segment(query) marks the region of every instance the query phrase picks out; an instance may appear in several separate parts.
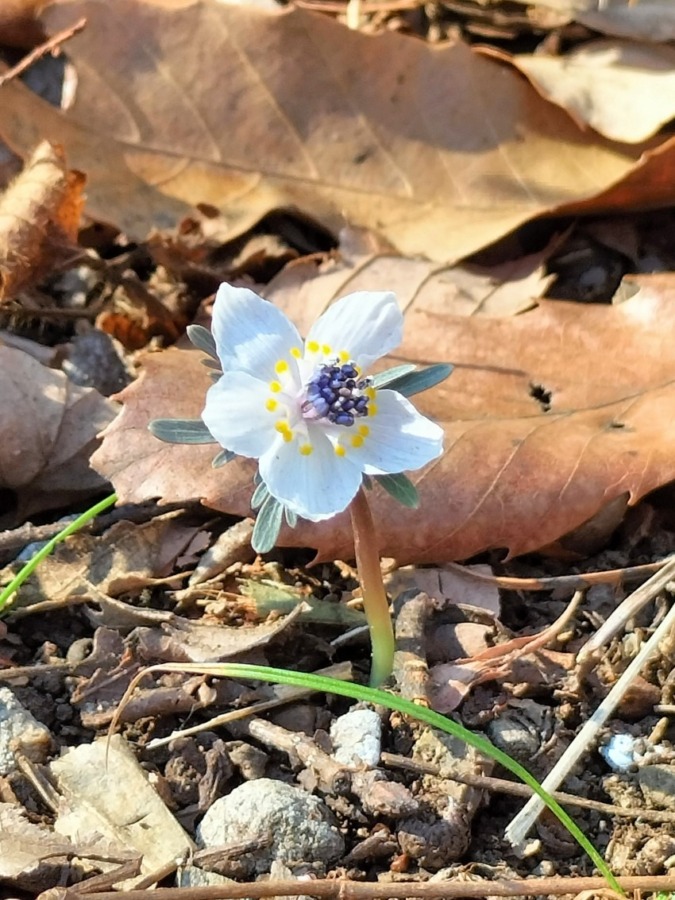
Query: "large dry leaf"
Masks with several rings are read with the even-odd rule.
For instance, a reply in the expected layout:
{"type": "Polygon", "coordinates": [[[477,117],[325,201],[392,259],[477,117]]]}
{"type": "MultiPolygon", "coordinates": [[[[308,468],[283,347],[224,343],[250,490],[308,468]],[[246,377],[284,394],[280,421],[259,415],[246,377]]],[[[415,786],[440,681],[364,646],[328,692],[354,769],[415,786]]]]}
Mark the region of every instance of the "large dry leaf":
{"type": "Polygon", "coordinates": [[[36,149],[23,171],[0,198],[0,302],[13,299],[21,291],[37,283],[54,269],[56,265],[75,250],[81,213],[84,204],[83,193],[85,178],[80,172],[68,172],[61,150],[44,141],[36,149]]]}
{"type": "Polygon", "coordinates": [[[675,50],[666,46],[603,40],[586,43],[564,56],[520,55],[513,58],[514,63],[544,96],[568,111],[582,125],[587,124],[611,140],[635,143],[644,141],[675,117],[675,50]]]}
{"type": "MultiPolygon", "coordinates": [[[[549,301],[517,317],[495,319],[446,315],[431,296],[408,307],[405,341],[391,363],[453,361],[458,368],[443,386],[418,397],[420,407],[444,423],[446,436],[444,457],[412,476],[421,493],[421,507],[415,511],[404,510],[378,491],[373,498],[382,552],[405,561],[439,561],[466,558],[489,548],[507,548],[514,556],[543,547],[583,523],[616,498],[627,495],[631,503],[675,477],[675,366],[671,339],[675,324],[675,278],[665,276],[641,278],[641,291],[620,306],[586,305],[549,301]],[[550,395],[549,408],[539,401],[550,395]]],[[[171,501],[200,497],[210,506],[243,516],[248,514],[254,463],[238,460],[221,469],[209,468],[214,446],[173,446],[157,442],[146,432],[149,419],[162,416],[195,417],[200,415],[209,378],[197,352],[173,350],[147,356],[141,379],[123,391],[124,411],[108,431],[93,461],[99,471],[111,479],[123,501],[142,501],[155,495],[171,501]]],[[[320,558],[349,557],[353,549],[346,515],[328,523],[306,524],[282,535],[282,543],[317,547],[320,558]]],[[[325,298],[314,304],[308,294],[302,308],[287,301],[302,334],[325,305],[325,298]]]]}
{"type": "Polygon", "coordinates": [[[404,311],[414,304],[433,304],[445,315],[498,317],[515,315],[532,307],[537,299],[543,295],[554,277],[545,273],[544,262],[550,255],[552,247],[496,266],[461,265],[449,266],[436,264],[424,259],[400,257],[377,246],[370,235],[362,236],[345,229],[342,236],[339,254],[319,261],[314,256],[298,260],[287,266],[269,283],[266,292],[294,318],[308,301],[312,309],[353,291],[367,290],[376,285],[395,285],[398,301],[404,311]]]}
{"type": "MultiPolygon", "coordinates": [[[[172,226],[202,201],[221,208],[234,237],[275,207],[297,208],[335,230],[347,222],[379,229],[404,254],[423,254],[437,260],[458,260],[535,216],[593,197],[623,180],[640,156],[640,149],[614,145],[578,128],[565,112],[544,100],[516,72],[460,43],[436,47],[397,32],[371,36],[347,29],[330,18],[300,9],[273,12],[206,0],[75,0],[54,6],[45,16],[50,30],[58,30],[86,15],[89,26],[69,43],[68,52],[79,72],[79,87],[73,107],[64,112],[51,107],[14,82],[3,87],[3,138],[23,155],[43,136],[63,143],[71,163],[87,173],[89,212],[96,218],[113,223],[134,238],[145,238],[151,228],[172,226]]],[[[659,171],[652,166],[643,173],[628,199],[638,205],[659,171]]]]}
{"type": "Polygon", "coordinates": [[[76,386],[61,372],[46,368],[26,353],[0,344],[0,485],[16,495],[17,507],[15,517],[18,521],[37,511],[56,508],[87,497],[103,488],[105,483],[89,466],[89,458],[97,444],[96,434],[115,417],[116,406],[93,389],[76,386]]]}

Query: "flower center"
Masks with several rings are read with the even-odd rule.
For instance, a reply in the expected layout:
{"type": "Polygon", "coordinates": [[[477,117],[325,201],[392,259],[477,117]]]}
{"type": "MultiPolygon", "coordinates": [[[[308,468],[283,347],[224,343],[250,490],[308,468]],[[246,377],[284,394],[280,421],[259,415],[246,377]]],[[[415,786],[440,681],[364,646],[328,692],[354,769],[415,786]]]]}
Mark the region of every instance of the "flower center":
{"type": "Polygon", "coordinates": [[[370,399],[366,392],[372,382],[367,378],[359,378],[359,370],[352,360],[341,364],[338,358],[318,367],[305,387],[306,398],[301,407],[304,419],[325,419],[335,424],[346,426],[353,426],[356,418],[369,415],[368,404],[370,399]]]}

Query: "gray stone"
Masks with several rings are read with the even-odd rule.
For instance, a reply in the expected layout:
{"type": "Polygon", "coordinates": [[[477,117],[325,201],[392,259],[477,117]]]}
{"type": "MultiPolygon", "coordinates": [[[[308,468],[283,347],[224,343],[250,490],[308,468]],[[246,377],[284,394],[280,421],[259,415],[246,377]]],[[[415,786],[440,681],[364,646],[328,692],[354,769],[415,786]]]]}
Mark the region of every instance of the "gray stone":
{"type": "Polygon", "coordinates": [[[333,755],[338,762],[347,765],[363,765],[374,766],[379,763],[381,748],[382,725],[380,717],[374,710],[367,708],[354,708],[334,721],[330,730],[330,736],[335,748],[333,755]]]}
{"type": "Polygon", "coordinates": [[[332,820],[331,814],[321,800],[301,789],[272,779],[262,778],[241,784],[228,795],[217,800],[207,812],[197,831],[197,839],[203,848],[217,847],[230,843],[257,839],[268,842],[256,855],[256,874],[268,873],[273,862],[278,861],[288,866],[296,874],[300,871],[312,871],[320,874],[344,854],[344,842],[332,820]]]}
{"type": "Polygon", "coordinates": [[[3,686],[0,690],[0,775],[7,775],[16,768],[16,753],[20,752],[34,762],[43,762],[51,748],[51,736],[49,730],[35,719],[32,714],[21,705],[10,689],[3,686]]]}
{"type": "Polygon", "coordinates": [[[648,805],[653,808],[675,809],[675,767],[667,764],[654,764],[641,767],[638,772],[638,783],[648,805]]]}

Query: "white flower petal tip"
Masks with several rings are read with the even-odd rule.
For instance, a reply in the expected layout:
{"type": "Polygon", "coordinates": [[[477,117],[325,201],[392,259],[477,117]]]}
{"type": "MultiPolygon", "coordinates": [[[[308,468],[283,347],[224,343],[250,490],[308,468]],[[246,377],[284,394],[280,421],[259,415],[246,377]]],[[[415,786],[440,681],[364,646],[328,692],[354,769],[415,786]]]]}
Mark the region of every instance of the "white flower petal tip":
{"type": "Polygon", "coordinates": [[[336,356],[345,355],[363,369],[367,369],[376,360],[385,355],[401,343],[403,331],[403,316],[398,306],[395,294],[391,292],[380,292],[360,291],[348,295],[333,303],[313,325],[307,337],[307,346],[314,342],[320,346],[329,346],[336,356]]]}
{"type": "Polygon", "coordinates": [[[213,333],[224,375],[208,392],[202,419],[213,436],[227,451],[259,459],[259,473],[269,493],[291,513],[314,522],[328,519],[346,509],[356,494],[365,474],[392,475],[422,467],[442,453],[443,429],[419,413],[407,399],[394,390],[376,389],[365,375],[366,366],[396,347],[402,338],[403,316],[391,292],[356,292],[336,302],[313,325],[304,344],[294,326],[280,310],[247,289],[221,285],[214,304],[213,333]]]}
{"type": "Polygon", "coordinates": [[[212,330],[223,371],[244,371],[256,377],[272,377],[275,366],[279,360],[287,358],[292,348],[298,350],[303,344],[296,328],[284,314],[271,303],[263,299],[250,289],[234,287],[228,284],[221,284],[217,292],[212,314],[212,330]]]}

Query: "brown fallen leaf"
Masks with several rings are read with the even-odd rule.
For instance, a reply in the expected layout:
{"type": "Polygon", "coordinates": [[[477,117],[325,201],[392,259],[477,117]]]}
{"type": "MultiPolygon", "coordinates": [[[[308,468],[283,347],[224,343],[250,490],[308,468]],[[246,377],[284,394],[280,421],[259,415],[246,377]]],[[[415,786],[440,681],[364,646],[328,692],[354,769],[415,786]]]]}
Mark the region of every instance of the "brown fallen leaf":
{"type": "Polygon", "coordinates": [[[89,457],[98,443],[96,434],[115,418],[116,405],[99,394],[96,390],[75,385],[61,372],[44,367],[27,353],[0,344],[0,450],[0,487],[15,494],[16,507],[7,521],[2,518],[3,527],[10,527],[35,512],[61,507],[89,496],[104,488],[105,482],[89,465],[89,457]]]}
{"type": "Polygon", "coordinates": [[[518,55],[512,58],[513,64],[526,75],[543,96],[567,110],[580,126],[589,125],[611,140],[638,143],[647,139],[675,117],[675,50],[668,46],[604,40],[585,43],[564,56],[518,55]]]}
{"type": "MultiPolygon", "coordinates": [[[[203,202],[223,210],[232,237],[242,233],[272,209],[298,208],[336,232],[345,222],[379,229],[402,252],[453,262],[492,242],[533,217],[597,195],[624,179],[640,157],[641,148],[614,145],[578,128],[564,111],[542,99],[518,73],[460,43],[436,47],[396,32],[373,36],[350,30],[330,18],[298,8],[275,12],[209,0],[176,3],[171,0],[73,0],[50,7],[43,19],[54,32],[85,16],[89,26],[69,43],[68,53],[79,73],[79,88],[72,108],[58,111],[14,81],[3,89],[2,137],[23,155],[43,136],[62,143],[74,165],[89,174],[88,211],[96,219],[115,224],[132,238],[144,239],[151,229],[172,227],[203,202]]],[[[656,164],[643,173],[630,198],[636,206],[660,172],[656,164]]]]}
{"type": "MultiPolygon", "coordinates": [[[[98,592],[113,597],[151,585],[159,578],[171,574],[176,559],[190,543],[199,530],[196,526],[187,526],[176,522],[176,513],[170,513],[141,525],[123,521],[115,524],[101,536],[94,536],[84,533],[74,534],[67,542],[60,544],[21,588],[19,599],[22,607],[48,600],[51,604],[73,602],[76,597],[98,597],[98,592]]],[[[141,617],[145,611],[132,608],[131,612],[141,617]]]]}
{"type": "Polygon", "coordinates": [[[14,299],[18,293],[30,286],[35,285],[75,250],[81,213],[84,203],[83,192],[85,177],[80,173],[67,170],[62,151],[47,142],[42,142],[36,149],[24,169],[0,199],[0,302],[14,299]]]}
{"type": "Polygon", "coordinates": [[[499,317],[515,315],[534,306],[536,299],[543,295],[554,276],[545,274],[544,263],[551,252],[551,248],[495,266],[461,265],[452,266],[440,265],[421,258],[405,258],[390,252],[367,252],[365,247],[354,253],[346,253],[342,240],[340,256],[320,260],[315,257],[304,258],[285,267],[267,286],[266,292],[293,317],[308,303],[315,307],[324,301],[326,305],[334,298],[379,284],[395,284],[398,301],[404,311],[415,304],[433,305],[444,315],[499,317]]]}
{"type": "MultiPolygon", "coordinates": [[[[632,502],[675,478],[675,365],[671,345],[675,319],[675,275],[636,278],[640,290],[626,302],[612,306],[543,301],[538,308],[509,319],[446,316],[431,299],[408,307],[404,344],[388,363],[453,361],[458,365],[447,383],[416,398],[421,409],[444,423],[445,455],[412,476],[422,497],[419,510],[405,510],[375,490],[373,500],[381,552],[402,562],[435,562],[464,559],[490,548],[507,548],[512,556],[533,551],[560,538],[623,494],[632,502]]],[[[248,515],[255,462],[240,459],[216,470],[209,465],[218,445],[169,445],[154,440],[147,431],[148,420],[158,417],[198,418],[209,380],[199,352],[172,350],[146,356],[141,378],[122,393],[123,413],[108,429],[91,463],[113,482],[122,502],[141,502],[153,496],[170,502],[201,498],[208,505],[243,517],[248,515]]],[[[350,558],[354,550],[346,515],[326,523],[308,524],[282,532],[281,544],[316,547],[320,559],[350,558]]],[[[303,310],[293,309],[301,335],[325,306],[324,298],[315,306],[307,296],[303,310]]]]}
{"type": "Polygon", "coordinates": [[[0,36],[2,45],[24,48],[31,48],[44,39],[44,30],[38,19],[39,12],[49,0],[2,0],[0,7],[0,36]]]}

